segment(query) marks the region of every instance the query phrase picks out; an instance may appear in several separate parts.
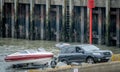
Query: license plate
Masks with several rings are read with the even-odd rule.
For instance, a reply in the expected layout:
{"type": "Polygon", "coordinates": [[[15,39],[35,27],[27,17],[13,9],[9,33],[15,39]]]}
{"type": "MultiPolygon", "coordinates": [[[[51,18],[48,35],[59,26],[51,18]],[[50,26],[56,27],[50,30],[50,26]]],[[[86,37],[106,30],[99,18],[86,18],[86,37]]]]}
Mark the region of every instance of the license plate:
{"type": "Polygon", "coordinates": [[[110,59],[110,57],[106,57],[106,59],[110,59]]]}

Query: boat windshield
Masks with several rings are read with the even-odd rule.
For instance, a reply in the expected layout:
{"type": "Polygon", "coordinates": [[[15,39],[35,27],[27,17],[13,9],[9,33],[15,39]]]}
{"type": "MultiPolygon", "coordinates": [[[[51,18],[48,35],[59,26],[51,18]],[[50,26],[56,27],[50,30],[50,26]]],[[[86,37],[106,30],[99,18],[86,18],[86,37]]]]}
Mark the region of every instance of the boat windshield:
{"type": "Polygon", "coordinates": [[[29,50],[28,49],[29,53],[35,53],[39,51],[34,50],[29,50]]]}
{"type": "Polygon", "coordinates": [[[26,51],[21,51],[18,53],[24,54],[28,54],[28,52],[26,51]]]}
{"type": "Polygon", "coordinates": [[[38,51],[41,52],[45,52],[47,51],[43,48],[38,48],[38,51]]]}

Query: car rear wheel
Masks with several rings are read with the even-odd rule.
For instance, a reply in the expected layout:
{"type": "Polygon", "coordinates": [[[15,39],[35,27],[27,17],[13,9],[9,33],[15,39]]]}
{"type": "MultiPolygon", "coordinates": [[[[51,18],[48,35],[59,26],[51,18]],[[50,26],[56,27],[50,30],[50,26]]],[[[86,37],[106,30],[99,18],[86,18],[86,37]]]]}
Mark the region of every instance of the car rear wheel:
{"type": "Polygon", "coordinates": [[[68,65],[71,64],[67,61],[69,60],[63,60],[62,62],[68,65]]]}
{"type": "Polygon", "coordinates": [[[94,64],[95,63],[93,58],[92,57],[88,57],[90,58],[87,58],[86,62],[89,64],[94,64]]]}

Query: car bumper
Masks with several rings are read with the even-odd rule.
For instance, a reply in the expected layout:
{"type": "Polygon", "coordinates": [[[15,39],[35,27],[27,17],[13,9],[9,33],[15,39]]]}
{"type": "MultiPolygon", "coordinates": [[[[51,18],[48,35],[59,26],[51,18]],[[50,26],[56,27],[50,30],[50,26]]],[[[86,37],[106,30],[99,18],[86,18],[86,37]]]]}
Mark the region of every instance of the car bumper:
{"type": "Polygon", "coordinates": [[[101,62],[107,62],[112,58],[110,57],[95,57],[94,60],[96,63],[101,62]]]}

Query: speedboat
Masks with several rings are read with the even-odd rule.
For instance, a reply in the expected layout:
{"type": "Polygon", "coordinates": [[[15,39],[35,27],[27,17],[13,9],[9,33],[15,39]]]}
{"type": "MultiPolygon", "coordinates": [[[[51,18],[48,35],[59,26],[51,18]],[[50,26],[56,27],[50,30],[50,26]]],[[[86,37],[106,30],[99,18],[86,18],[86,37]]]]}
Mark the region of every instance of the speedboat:
{"type": "Polygon", "coordinates": [[[8,63],[13,64],[27,64],[31,63],[38,64],[43,64],[48,63],[51,59],[52,61],[53,55],[54,57],[53,53],[45,51],[44,49],[40,49],[40,48],[37,50],[25,50],[14,53],[9,55],[5,57],[5,61],[8,63]]]}

